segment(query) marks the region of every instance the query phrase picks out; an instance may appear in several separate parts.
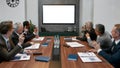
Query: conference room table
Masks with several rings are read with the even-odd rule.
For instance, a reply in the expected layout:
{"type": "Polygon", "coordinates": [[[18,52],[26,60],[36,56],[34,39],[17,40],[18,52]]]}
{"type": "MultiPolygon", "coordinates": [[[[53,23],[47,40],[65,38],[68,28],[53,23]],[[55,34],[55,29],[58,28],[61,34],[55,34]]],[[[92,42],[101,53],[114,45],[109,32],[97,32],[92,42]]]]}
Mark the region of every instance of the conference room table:
{"type": "MultiPolygon", "coordinates": [[[[0,63],[0,68],[49,68],[50,64],[50,62],[45,62],[35,61],[35,56],[39,56],[40,55],[35,55],[31,54],[30,60],[20,61],[14,61],[4,62],[0,63]]],[[[40,46],[40,48],[36,50],[32,50],[32,52],[42,52],[42,56],[49,56],[51,59],[52,53],[53,43],[53,39],[55,38],[52,37],[45,37],[43,41],[33,41],[36,43],[40,43],[40,44],[44,43],[47,39],[48,38],[50,39],[51,38],[51,40],[47,47],[46,46],[42,47],[44,46],[40,46]]]]}
{"type": "Polygon", "coordinates": [[[90,50],[92,48],[90,47],[89,47],[87,42],[82,41],[78,40],[72,40],[72,42],[77,42],[84,45],[83,47],[77,47],[75,48],[66,46],[66,42],[70,42],[71,41],[66,41],[65,42],[64,37],[62,37],[60,38],[61,42],[61,67],[64,68],[115,68],[103,58],[99,55],[97,54],[95,55],[103,61],[101,62],[82,62],[82,61],[78,55],[78,57],[77,61],[68,60],[68,55],[71,54],[77,54],[79,52],[86,52],[90,50]]]}
{"type": "Polygon", "coordinates": [[[84,52],[90,50],[88,49],[92,49],[88,46],[88,43],[86,42],[73,40],[76,42],[78,42],[86,46],[82,47],[75,48],[63,46],[66,44],[66,41],[64,40],[65,36],[61,36],[60,39],[60,59],[58,60],[60,63],[59,65],[61,66],[59,67],[56,66],[56,67],[55,66],[54,64],[56,63],[52,64],[50,63],[54,61],[53,59],[52,61],[53,56],[52,58],[52,53],[54,46],[53,48],[54,44],[54,37],[52,36],[47,36],[41,41],[34,41],[35,43],[39,43],[41,44],[47,41],[47,39],[51,39],[51,41],[49,41],[49,43],[47,47],[42,46],[41,45],[39,49],[33,50],[31,51],[34,52],[42,52],[42,56],[49,56],[51,59],[49,62],[43,62],[37,61],[36,62],[35,57],[40,55],[35,55],[31,54],[30,60],[22,61],[12,61],[4,62],[0,63],[0,68],[61,68],[60,67],[63,68],[112,68],[114,67],[110,64],[104,59],[100,56],[96,54],[98,58],[99,57],[102,61],[103,62],[93,62],[89,63],[89,62],[86,63],[82,62],[82,60],[80,58],[79,56],[77,61],[69,61],[68,59],[68,55],[71,54],[77,54],[77,52],[84,52]]]}

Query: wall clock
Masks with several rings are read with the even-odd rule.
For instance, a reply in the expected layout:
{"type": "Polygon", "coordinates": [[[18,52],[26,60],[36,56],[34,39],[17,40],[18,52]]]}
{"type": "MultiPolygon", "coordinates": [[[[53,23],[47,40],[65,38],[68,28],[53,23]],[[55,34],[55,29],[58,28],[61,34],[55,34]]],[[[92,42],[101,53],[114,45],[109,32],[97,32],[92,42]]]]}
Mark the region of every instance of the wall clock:
{"type": "Polygon", "coordinates": [[[14,7],[13,8],[18,6],[19,4],[19,0],[6,0],[6,4],[10,7],[14,7]]]}

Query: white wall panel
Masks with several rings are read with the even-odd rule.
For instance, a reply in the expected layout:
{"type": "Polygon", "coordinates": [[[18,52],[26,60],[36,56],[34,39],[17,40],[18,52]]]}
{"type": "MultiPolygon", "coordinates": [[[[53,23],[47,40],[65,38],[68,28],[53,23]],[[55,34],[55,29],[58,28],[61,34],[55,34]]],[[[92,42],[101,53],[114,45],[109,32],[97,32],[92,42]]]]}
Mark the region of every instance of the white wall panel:
{"type": "Polygon", "coordinates": [[[120,23],[120,0],[94,0],[94,21],[96,24],[99,23],[104,24],[106,28],[106,31],[111,32],[112,28],[114,25],[114,24],[119,23],[120,23]]]}
{"type": "Polygon", "coordinates": [[[19,2],[18,6],[13,8],[14,7],[10,7],[6,4],[6,0],[0,0],[0,22],[6,20],[11,20],[15,23],[16,22],[23,22],[25,19],[25,0],[19,0],[19,2]]]}

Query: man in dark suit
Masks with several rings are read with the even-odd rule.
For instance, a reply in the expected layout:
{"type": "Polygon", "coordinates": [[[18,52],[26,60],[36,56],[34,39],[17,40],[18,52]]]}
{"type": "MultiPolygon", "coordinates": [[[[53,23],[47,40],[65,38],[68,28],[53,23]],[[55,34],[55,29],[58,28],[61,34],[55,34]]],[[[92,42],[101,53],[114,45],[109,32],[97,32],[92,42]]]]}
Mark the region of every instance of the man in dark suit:
{"type": "Polygon", "coordinates": [[[25,49],[24,48],[29,46],[32,44],[30,42],[23,44],[24,38],[23,36],[19,37],[19,41],[17,45],[15,46],[12,41],[10,37],[13,31],[13,22],[11,21],[4,21],[0,23],[0,62],[4,61],[8,61],[14,58],[15,55],[21,51],[21,49],[25,49]]]}
{"type": "Polygon", "coordinates": [[[109,49],[103,50],[100,48],[100,44],[99,43],[95,43],[97,44],[93,47],[96,49],[89,50],[95,52],[96,52],[104,58],[116,68],[120,68],[120,24],[116,24],[113,28],[111,32],[112,36],[114,40],[112,43],[112,45],[109,49]]]}
{"type": "Polygon", "coordinates": [[[11,37],[14,44],[15,45],[17,45],[19,41],[19,36],[22,35],[23,31],[23,25],[20,23],[15,23],[14,26],[14,30],[11,37]]]}

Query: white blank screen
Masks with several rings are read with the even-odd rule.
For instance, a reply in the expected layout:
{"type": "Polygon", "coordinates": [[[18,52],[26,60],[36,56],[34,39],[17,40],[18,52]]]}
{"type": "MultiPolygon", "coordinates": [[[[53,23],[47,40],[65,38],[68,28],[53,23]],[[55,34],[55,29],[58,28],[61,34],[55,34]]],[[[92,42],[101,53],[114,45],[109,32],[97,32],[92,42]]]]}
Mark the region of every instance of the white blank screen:
{"type": "Polygon", "coordinates": [[[75,23],[75,5],[43,5],[43,23],[49,23],[47,24],[52,23],[54,24],[55,22],[55,24],[60,23],[64,24],[62,23],[71,24],[75,23]]]}

